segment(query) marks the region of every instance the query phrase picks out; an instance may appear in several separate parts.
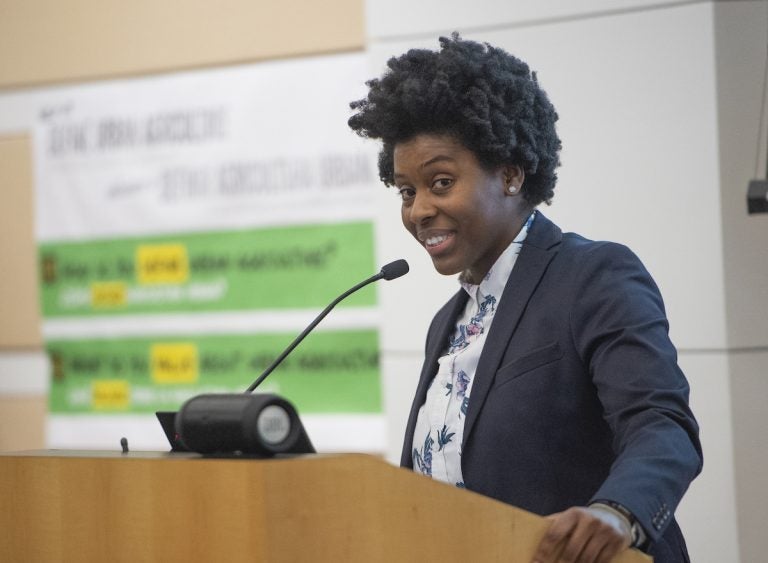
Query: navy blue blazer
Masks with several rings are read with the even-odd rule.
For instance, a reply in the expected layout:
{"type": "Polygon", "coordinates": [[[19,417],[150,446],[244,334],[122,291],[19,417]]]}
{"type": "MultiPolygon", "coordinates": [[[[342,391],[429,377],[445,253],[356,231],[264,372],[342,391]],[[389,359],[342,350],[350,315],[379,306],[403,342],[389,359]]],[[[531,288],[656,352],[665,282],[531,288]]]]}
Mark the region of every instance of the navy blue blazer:
{"type": "MultiPolygon", "coordinates": [[[[702,464],[698,427],[688,404],[688,384],[677,364],[677,353],[668,336],[668,323],[659,289],[637,257],[626,247],[613,243],[590,241],[576,234],[566,233],[538,212],[504,291],[476,370],[463,435],[462,471],[466,488],[543,516],[598,500],[616,501],[632,512],[650,537],[655,562],[688,560],[685,543],[672,514],[702,464]]],[[[417,416],[459,314],[466,305],[467,293],[460,289],[435,316],[427,334],[425,360],[407,426],[400,465],[412,468],[412,441],[417,416]]]]}

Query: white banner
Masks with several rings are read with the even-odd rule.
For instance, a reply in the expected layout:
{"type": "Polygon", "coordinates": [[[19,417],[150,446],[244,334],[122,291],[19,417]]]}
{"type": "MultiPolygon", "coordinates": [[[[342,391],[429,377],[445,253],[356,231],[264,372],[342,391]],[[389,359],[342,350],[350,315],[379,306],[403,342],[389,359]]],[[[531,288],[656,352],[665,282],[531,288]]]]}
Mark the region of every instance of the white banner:
{"type": "Polygon", "coordinates": [[[350,114],[348,102],[364,95],[365,61],[362,53],[295,60],[86,86],[69,90],[41,108],[34,136],[37,189],[37,234],[40,241],[89,239],[139,234],[228,229],[242,227],[325,222],[370,218],[370,191],[376,180],[372,149],[351,133],[345,124],[350,114]]]}

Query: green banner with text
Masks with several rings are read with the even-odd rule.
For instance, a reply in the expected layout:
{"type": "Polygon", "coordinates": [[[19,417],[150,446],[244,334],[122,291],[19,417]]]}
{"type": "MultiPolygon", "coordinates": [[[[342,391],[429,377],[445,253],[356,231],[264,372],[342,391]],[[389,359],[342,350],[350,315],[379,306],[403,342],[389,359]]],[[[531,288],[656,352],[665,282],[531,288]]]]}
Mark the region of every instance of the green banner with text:
{"type": "MultiPolygon", "coordinates": [[[[229,335],[102,340],[49,341],[46,346],[53,367],[49,410],[54,413],[152,412],[158,410],[176,410],[188,397],[205,392],[243,392],[294,338],[294,334],[229,335]]],[[[381,413],[377,330],[361,330],[319,331],[311,334],[269,377],[256,391],[278,393],[293,403],[301,413],[381,413]]]]}
{"type": "MultiPolygon", "coordinates": [[[[111,315],[157,312],[210,312],[215,311],[316,308],[324,306],[349,287],[374,273],[373,227],[371,222],[351,222],[328,225],[291,226],[210,233],[199,233],[131,239],[46,243],[39,246],[41,297],[44,317],[111,315]]],[[[374,306],[376,301],[374,289],[370,286],[349,297],[341,306],[374,306]]]]}

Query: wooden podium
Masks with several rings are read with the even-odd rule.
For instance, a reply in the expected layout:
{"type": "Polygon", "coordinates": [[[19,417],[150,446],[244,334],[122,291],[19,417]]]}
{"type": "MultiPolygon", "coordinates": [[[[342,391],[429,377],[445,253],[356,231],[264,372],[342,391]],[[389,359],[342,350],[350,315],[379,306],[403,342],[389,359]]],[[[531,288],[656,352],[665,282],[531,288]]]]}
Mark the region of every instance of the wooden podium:
{"type": "MultiPolygon", "coordinates": [[[[0,454],[0,560],[16,562],[261,562],[474,562],[495,561],[528,562],[547,526],[543,518],[476,494],[435,482],[366,455],[318,455],[266,460],[204,458],[196,454],[45,451],[0,454]]],[[[651,561],[638,551],[628,551],[615,561],[625,563],[651,561]]]]}

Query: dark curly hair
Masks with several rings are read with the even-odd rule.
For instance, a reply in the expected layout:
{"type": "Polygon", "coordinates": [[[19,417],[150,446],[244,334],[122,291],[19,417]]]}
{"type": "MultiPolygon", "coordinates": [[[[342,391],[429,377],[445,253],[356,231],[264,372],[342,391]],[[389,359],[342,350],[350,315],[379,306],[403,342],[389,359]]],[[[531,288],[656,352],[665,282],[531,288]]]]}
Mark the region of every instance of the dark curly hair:
{"type": "Polygon", "coordinates": [[[362,137],[382,140],[383,144],[379,157],[379,172],[381,180],[388,186],[394,185],[394,169],[393,154],[395,145],[422,133],[450,135],[475,154],[481,164],[489,170],[508,163],[520,166],[526,174],[522,192],[526,201],[534,207],[542,202],[550,203],[553,196],[561,143],[554,126],[559,116],[527,64],[499,48],[462,39],[455,33],[450,37],[440,37],[441,50],[437,52],[423,49],[413,49],[401,56],[391,58],[384,76],[367,81],[369,89],[367,98],[352,102],[349,106],[357,112],[349,119],[349,126],[362,137]]]}

